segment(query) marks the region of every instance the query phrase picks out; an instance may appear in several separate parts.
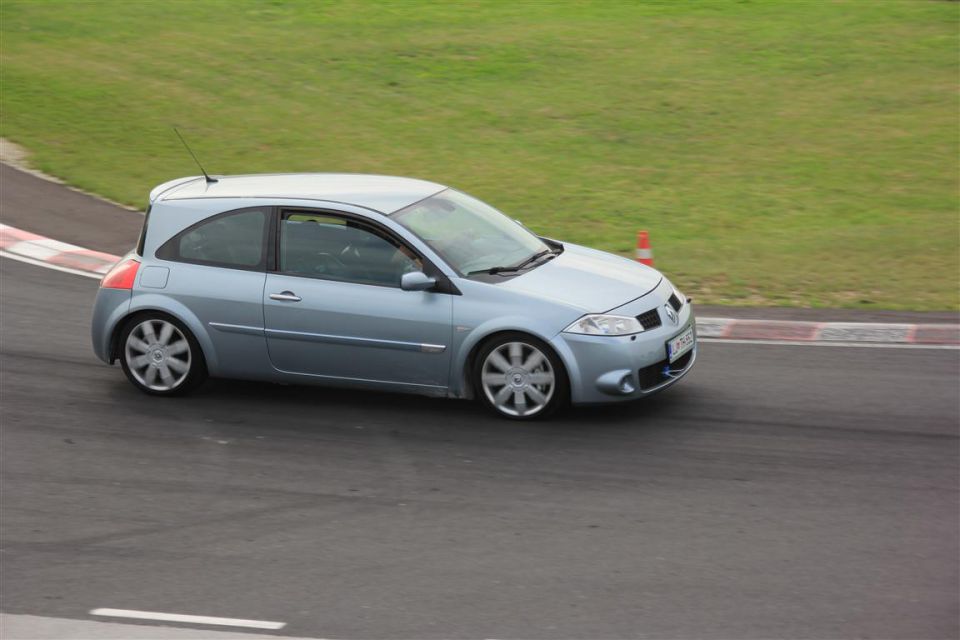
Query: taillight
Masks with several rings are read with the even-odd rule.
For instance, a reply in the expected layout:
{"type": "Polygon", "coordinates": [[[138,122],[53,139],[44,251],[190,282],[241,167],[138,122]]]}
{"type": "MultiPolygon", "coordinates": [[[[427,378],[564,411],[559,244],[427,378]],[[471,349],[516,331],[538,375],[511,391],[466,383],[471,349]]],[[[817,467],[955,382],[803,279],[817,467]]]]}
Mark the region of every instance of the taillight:
{"type": "Polygon", "coordinates": [[[116,264],[111,269],[103,278],[100,284],[100,288],[107,288],[131,290],[135,281],[140,262],[134,259],[127,259],[116,264]]]}

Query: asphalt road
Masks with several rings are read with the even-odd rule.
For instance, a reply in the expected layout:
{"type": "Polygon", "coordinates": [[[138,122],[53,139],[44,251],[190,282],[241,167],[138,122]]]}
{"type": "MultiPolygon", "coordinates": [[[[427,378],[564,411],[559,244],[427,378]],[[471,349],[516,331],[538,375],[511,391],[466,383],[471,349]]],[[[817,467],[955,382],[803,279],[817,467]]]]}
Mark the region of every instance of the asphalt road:
{"type": "Polygon", "coordinates": [[[2,407],[2,562],[0,608],[7,613],[89,619],[89,609],[106,607],[285,621],[287,634],[333,638],[955,638],[958,634],[958,446],[960,358],[958,351],[704,344],[696,370],[668,393],[626,408],[573,410],[548,423],[516,424],[490,417],[469,402],[217,381],[187,399],[155,399],[140,394],[113,368],[95,361],[89,346],[88,319],[96,281],[2,259],[0,263],[0,403],[2,407]]]}
{"type": "Polygon", "coordinates": [[[143,220],[142,214],[120,208],[109,203],[0,163],[0,198],[2,223],[58,240],[68,242],[89,249],[122,255],[135,246],[143,220]]]}

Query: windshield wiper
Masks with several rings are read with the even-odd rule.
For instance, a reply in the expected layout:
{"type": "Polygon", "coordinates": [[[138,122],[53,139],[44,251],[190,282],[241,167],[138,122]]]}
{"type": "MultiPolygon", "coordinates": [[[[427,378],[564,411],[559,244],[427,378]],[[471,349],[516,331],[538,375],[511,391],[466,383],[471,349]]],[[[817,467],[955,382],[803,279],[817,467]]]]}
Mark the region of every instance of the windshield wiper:
{"type": "Polygon", "coordinates": [[[537,253],[515,265],[509,266],[497,266],[466,273],[467,276],[483,273],[493,275],[503,273],[518,271],[525,267],[550,254],[557,255],[558,251],[548,249],[537,253]]]}

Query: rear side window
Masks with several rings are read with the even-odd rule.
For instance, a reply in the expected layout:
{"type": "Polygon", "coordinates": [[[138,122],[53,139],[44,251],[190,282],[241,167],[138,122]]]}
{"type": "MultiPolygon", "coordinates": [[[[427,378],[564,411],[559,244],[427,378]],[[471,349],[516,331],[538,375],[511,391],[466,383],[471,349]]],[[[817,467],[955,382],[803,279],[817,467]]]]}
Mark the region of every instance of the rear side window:
{"type": "Polygon", "coordinates": [[[196,224],[175,236],[158,249],[156,256],[161,259],[242,269],[265,269],[266,255],[266,232],[269,209],[246,209],[218,215],[196,224]]]}

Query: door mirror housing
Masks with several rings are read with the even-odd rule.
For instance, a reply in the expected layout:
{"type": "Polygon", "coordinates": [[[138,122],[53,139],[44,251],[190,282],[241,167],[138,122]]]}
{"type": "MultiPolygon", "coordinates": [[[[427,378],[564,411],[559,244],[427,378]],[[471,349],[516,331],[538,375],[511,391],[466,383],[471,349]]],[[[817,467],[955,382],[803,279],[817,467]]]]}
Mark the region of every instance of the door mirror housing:
{"type": "Polygon", "coordinates": [[[405,291],[424,291],[433,288],[437,282],[436,278],[430,277],[421,271],[414,271],[402,275],[401,280],[401,289],[405,291]]]}

